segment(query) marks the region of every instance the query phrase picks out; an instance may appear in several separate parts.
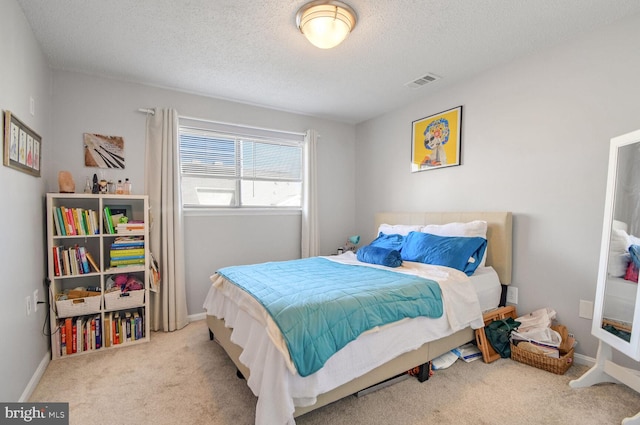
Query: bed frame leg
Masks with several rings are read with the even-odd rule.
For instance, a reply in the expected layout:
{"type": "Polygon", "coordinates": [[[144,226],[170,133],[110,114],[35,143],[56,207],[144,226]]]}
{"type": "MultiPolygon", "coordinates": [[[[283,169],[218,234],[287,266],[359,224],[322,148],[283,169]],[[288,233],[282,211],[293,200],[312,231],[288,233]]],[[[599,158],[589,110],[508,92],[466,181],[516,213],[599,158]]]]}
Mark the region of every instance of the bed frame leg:
{"type": "Polygon", "coordinates": [[[210,340],[214,340],[214,334],[209,328],[209,336],[210,340]]]}
{"type": "Polygon", "coordinates": [[[431,361],[428,362],[423,364],[419,366],[419,370],[417,376],[418,381],[422,383],[423,382],[428,380],[430,376],[431,366],[431,361]]]}

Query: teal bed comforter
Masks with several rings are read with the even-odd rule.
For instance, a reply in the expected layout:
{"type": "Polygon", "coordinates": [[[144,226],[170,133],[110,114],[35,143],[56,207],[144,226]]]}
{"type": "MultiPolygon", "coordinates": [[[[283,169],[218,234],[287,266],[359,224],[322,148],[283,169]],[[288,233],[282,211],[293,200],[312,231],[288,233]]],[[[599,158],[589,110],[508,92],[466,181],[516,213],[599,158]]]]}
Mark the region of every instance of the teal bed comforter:
{"type": "Polygon", "coordinates": [[[419,277],[371,267],[341,264],[321,257],[221,268],[217,273],[247,292],[263,305],[279,328],[288,347],[292,360],[300,376],[307,376],[319,370],[331,356],[367,330],[403,319],[421,316],[436,318],[444,314],[440,286],[434,281],[419,277]]]}

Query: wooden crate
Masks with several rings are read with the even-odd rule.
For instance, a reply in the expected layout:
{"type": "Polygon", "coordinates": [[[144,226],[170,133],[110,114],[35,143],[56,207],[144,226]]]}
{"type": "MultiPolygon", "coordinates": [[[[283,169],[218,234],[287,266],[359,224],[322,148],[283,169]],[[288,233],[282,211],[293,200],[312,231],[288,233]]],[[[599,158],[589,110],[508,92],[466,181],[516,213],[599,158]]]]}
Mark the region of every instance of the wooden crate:
{"type": "MultiPolygon", "coordinates": [[[[482,353],[483,361],[487,363],[493,362],[501,357],[500,354],[495,351],[487,339],[484,328],[475,330],[476,343],[482,353]]],[[[483,318],[485,326],[494,321],[504,319],[510,317],[516,320],[517,316],[515,306],[506,306],[504,307],[500,307],[484,314],[483,318]]]]}

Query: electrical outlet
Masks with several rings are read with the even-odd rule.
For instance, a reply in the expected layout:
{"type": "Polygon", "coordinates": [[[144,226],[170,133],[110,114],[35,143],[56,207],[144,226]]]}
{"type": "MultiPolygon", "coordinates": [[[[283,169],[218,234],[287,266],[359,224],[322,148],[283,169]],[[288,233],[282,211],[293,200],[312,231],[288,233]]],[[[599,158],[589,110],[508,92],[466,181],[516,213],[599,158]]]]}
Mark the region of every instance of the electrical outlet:
{"type": "Polygon", "coordinates": [[[517,304],[518,302],[518,288],[510,285],[507,288],[506,301],[513,304],[517,304]]]}
{"type": "Polygon", "coordinates": [[[32,297],[28,296],[25,298],[26,308],[26,312],[27,316],[31,314],[32,306],[31,302],[31,298],[32,297]]]}
{"type": "Polygon", "coordinates": [[[37,288],[33,293],[33,311],[36,312],[38,311],[39,293],[39,291],[37,288]]]}

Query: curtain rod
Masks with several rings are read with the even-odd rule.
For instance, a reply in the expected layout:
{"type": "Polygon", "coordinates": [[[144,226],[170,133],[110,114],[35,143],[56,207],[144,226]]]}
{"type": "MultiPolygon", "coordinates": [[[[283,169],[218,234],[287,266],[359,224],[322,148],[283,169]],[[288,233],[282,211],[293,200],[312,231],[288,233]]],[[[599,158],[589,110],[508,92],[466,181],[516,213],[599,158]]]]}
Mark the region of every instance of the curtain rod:
{"type": "MultiPolygon", "coordinates": [[[[223,125],[236,127],[247,128],[264,131],[273,131],[281,133],[296,135],[300,136],[304,136],[307,134],[305,133],[277,130],[268,128],[251,126],[211,120],[209,119],[200,118],[184,116],[179,116],[179,118],[187,120],[195,121],[204,122],[223,125]]],[[[155,110],[146,108],[141,108],[137,110],[139,112],[147,114],[155,115],[155,110]]]]}

